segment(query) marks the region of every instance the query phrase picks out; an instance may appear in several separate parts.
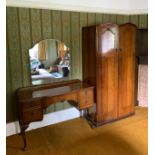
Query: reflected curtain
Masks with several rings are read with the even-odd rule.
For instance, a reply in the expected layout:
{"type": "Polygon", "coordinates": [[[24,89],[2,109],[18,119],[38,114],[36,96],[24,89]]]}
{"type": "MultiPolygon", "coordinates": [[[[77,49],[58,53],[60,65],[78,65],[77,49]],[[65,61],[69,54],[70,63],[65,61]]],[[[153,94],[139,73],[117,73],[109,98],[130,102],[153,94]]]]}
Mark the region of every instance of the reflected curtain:
{"type": "Polygon", "coordinates": [[[65,46],[64,43],[59,43],[58,48],[59,53],[58,54],[59,57],[64,58],[65,52],[65,48],[64,50],[65,46]]]}
{"type": "Polygon", "coordinates": [[[41,41],[38,45],[38,59],[41,60],[48,60],[48,44],[47,40],[43,40],[45,41],[41,41]]]}

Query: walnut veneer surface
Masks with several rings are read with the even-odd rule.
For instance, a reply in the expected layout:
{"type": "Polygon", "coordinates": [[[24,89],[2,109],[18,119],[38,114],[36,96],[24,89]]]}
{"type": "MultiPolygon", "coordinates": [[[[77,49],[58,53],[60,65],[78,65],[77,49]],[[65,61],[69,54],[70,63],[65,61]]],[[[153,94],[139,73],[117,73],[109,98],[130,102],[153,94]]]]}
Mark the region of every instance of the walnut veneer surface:
{"type": "Polygon", "coordinates": [[[95,87],[95,94],[96,110],[94,114],[91,119],[94,124],[99,125],[119,119],[134,114],[135,94],[135,73],[136,71],[135,66],[136,60],[135,54],[136,32],[137,28],[134,24],[128,23],[120,25],[109,23],[105,23],[97,25],[94,26],[84,27],[82,32],[82,40],[83,76],[83,81],[95,87]]]}
{"type": "Polygon", "coordinates": [[[30,123],[35,121],[39,121],[43,119],[43,110],[49,106],[50,105],[60,101],[65,101],[65,100],[69,101],[73,105],[80,110],[87,109],[93,106],[94,102],[93,90],[93,86],[91,86],[78,80],[72,80],[68,81],[56,83],[46,85],[34,86],[27,87],[18,89],[17,92],[19,117],[19,121],[21,129],[21,133],[23,138],[24,144],[24,149],[26,149],[27,144],[26,142],[25,131],[28,127],[30,123]]]}

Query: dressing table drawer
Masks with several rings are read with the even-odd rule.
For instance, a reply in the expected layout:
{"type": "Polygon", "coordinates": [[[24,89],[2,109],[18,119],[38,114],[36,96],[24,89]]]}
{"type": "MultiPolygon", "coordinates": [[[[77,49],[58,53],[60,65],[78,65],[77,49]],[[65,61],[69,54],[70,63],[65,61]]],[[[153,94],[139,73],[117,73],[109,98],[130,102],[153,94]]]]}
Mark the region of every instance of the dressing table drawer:
{"type": "Polygon", "coordinates": [[[62,100],[66,101],[64,100],[66,100],[70,101],[69,100],[77,101],[77,94],[75,93],[72,93],[62,96],[62,100]]]}
{"type": "Polygon", "coordinates": [[[35,108],[35,109],[27,111],[24,112],[22,116],[22,120],[24,124],[26,124],[34,121],[38,121],[43,119],[43,110],[40,108],[35,108]]]}
{"type": "Polygon", "coordinates": [[[72,100],[73,101],[77,101],[77,94],[75,93],[71,93],[63,95],[62,95],[51,97],[46,97],[42,100],[43,102],[43,104],[44,108],[49,106],[49,105],[53,104],[57,102],[62,102],[68,100],[66,101],[72,100]]]}
{"type": "Polygon", "coordinates": [[[79,109],[83,109],[88,108],[93,106],[94,102],[94,100],[93,89],[89,88],[91,89],[87,89],[81,90],[78,94],[78,102],[79,106],[78,104],[79,108],[79,109]]]}
{"type": "Polygon", "coordinates": [[[34,107],[38,107],[39,108],[40,107],[41,109],[41,103],[42,105],[41,99],[36,99],[31,101],[25,102],[21,102],[22,106],[22,107],[24,110],[33,108],[34,107]]]}

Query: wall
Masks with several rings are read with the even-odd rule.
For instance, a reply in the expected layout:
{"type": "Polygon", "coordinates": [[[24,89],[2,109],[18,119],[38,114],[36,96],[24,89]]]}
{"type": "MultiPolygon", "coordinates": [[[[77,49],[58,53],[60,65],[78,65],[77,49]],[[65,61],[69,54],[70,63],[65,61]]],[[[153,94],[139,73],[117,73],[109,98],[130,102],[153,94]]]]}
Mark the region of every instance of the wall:
{"type": "MultiPolygon", "coordinates": [[[[72,77],[82,79],[82,52],[81,48],[82,42],[81,43],[82,36],[81,38],[82,27],[97,24],[108,22],[114,22],[112,23],[122,24],[127,22],[131,22],[135,24],[140,28],[147,28],[147,15],[116,15],[112,14],[90,13],[77,12],[61,11],[49,10],[39,9],[21,8],[11,7],[7,7],[6,17],[6,23],[7,29],[6,33],[7,45],[6,69],[7,76],[6,87],[6,100],[7,98],[6,107],[6,119],[8,123],[17,119],[17,116],[15,92],[19,87],[27,86],[31,85],[29,66],[28,53],[28,49],[32,47],[35,43],[43,39],[54,38],[63,41],[71,49],[72,55],[72,63],[71,67],[75,70],[72,73],[72,77]]],[[[48,112],[55,111],[71,107],[67,104],[63,103],[59,103],[52,106],[47,110],[48,112]]]]}

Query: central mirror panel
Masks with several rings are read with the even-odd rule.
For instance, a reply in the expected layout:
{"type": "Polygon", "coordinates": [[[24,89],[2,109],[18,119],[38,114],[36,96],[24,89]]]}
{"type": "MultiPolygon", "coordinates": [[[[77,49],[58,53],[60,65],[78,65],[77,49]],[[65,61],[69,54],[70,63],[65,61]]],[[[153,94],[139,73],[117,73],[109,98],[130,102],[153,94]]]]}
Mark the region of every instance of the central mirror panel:
{"type": "Polygon", "coordinates": [[[30,49],[29,50],[30,67],[31,75],[32,85],[44,84],[49,83],[68,80],[70,79],[70,49],[62,42],[58,40],[54,39],[45,39],[47,40],[43,40],[36,44],[30,49]]]}

